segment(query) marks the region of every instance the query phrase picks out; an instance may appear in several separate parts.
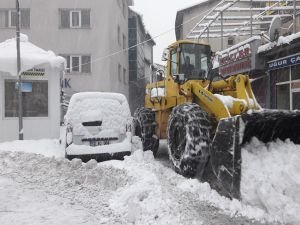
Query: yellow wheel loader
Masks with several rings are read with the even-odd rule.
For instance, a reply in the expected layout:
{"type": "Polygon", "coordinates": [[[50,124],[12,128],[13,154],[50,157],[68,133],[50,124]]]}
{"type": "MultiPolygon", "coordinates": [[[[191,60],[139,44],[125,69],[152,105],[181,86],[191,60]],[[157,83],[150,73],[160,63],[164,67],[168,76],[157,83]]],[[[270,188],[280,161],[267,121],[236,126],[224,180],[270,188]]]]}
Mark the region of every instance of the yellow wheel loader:
{"type": "Polygon", "coordinates": [[[209,45],[188,41],[177,41],[166,50],[163,56],[167,63],[166,72],[160,75],[156,81],[146,86],[145,106],[136,110],[134,114],[134,133],[141,138],[144,150],[152,150],[154,155],[158,153],[159,139],[168,139],[169,156],[174,166],[175,171],[187,177],[199,177],[203,180],[209,182],[213,188],[217,189],[220,193],[232,198],[240,198],[241,162],[242,164],[241,152],[242,146],[254,137],[264,142],[268,142],[278,138],[284,140],[288,138],[295,143],[300,143],[300,113],[296,111],[272,110],[263,110],[258,104],[252,91],[248,75],[239,74],[224,78],[212,72],[211,50],[209,45]]]}

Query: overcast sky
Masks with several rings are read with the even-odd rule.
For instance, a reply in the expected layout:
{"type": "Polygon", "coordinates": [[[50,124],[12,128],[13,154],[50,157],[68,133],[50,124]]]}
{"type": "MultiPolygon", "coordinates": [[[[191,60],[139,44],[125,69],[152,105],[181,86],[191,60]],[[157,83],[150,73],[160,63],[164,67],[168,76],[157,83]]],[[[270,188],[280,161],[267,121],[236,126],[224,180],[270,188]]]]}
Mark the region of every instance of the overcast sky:
{"type": "Polygon", "coordinates": [[[154,62],[159,63],[164,63],[160,61],[163,49],[176,40],[175,35],[175,29],[174,31],[175,23],[176,13],[178,9],[181,9],[186,7],[204,1],[202,0],[134,0],[134,6],[135,10],[142,14],[145,25],[147,30],[148,30],[152,37],[154,37],[169,30],[173,28],[173,30],[155,39],[156,45],[154,48],[154,62]]]}

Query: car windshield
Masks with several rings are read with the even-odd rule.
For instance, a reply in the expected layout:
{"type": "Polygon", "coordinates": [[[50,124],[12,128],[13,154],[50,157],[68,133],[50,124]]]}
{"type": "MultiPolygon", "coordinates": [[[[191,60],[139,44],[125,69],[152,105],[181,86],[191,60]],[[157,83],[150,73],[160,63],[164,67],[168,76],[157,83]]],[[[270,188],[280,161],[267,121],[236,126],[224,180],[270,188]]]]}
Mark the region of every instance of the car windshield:
{"type": "Polygon", "coordinates": [[[209,52],[209,46],[197,44],[182,44],[181,47],[180,57],[179,68],[179,73],[184,74],[186,79],[191,80],[195,79],[195,80],[207,78],[208,68],[208,59],[210,50],[209,52]]]}

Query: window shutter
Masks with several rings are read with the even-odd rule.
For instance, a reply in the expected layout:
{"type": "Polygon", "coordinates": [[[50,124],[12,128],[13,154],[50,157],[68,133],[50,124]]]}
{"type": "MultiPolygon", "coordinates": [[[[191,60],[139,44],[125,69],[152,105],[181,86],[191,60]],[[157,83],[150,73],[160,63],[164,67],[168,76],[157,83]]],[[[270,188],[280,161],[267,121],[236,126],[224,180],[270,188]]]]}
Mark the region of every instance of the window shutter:
{"type": "Polygon", "coordinates": [[[6,10],[0,10],[0,26],[1,28],[8,27],[8,11],[6,10]]]}
{"type": "Polygon", "coordinates": [[[70,11],[68,10],[62,10],[61,8],[60,12],[61,24],[60,23],[61,27],[62,28],[70,28],[70,11]]]}
{"type": "Polygon", "coordinates": [[[7,9],[5,12],[5,27],[8,27],[9,25],[9,12],[7,9]]]}
{"type": "Polygon", "coordinates": [[[82,56],[82,65],[81,69],[82,67],[82,72],[85,73],[90,73],[91,71],[91,56],[82,56]]]}
{"type": "Polygon", "coordinates": [[[25,10],[21,10],[21,27],[24,28],[30,28],[30,10],[28,9],[23,9],[25,10]]]}
{"type": "Polygon", "coordinates": [[[88,9],[83,9],[85,10],[81,10],[81,24],[83,28],[90,28],[90,10],[88,9]]]}

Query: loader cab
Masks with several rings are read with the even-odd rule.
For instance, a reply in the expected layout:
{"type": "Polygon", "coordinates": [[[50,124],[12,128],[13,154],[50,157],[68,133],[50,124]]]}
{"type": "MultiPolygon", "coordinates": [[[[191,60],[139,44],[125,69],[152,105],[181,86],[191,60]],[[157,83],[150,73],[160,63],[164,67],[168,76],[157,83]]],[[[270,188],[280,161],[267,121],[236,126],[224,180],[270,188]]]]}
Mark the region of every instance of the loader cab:
{"type": "Polygon", "coordinates": [[[182,82],[183,78],[184,81],[191,80],[202,80],[207,79],[208,72],[211,54],[210,48],[208,45],[197,43],[187,42],[183,42],[178,44],[178,45],[174,47],[169,49],[169,58],[170,74],[176,81],[180,80],[182,82]]]}

